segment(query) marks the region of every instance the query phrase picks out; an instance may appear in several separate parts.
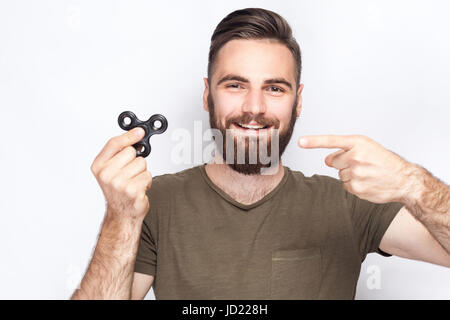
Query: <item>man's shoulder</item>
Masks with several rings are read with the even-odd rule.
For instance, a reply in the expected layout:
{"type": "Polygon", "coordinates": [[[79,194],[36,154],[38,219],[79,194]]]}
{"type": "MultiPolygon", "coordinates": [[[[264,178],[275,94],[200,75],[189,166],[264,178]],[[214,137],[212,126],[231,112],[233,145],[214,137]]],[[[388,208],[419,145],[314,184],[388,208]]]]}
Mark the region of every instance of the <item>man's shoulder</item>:
{"type": "Polygon", "coordinates": [[[311,176],[306,176],[303,172],[295,170],[288,168],[292,174],[293,179],[295,184],[298,185],[302,184],[308,186],[312,188],[332,188],[341,187],[341,182],[340,180],[330,176],[319,174],[314,174],[311,176]]]}
{"type": "Polygon", "coordinates": [[[315,199],[321,199],[317,201],[325,201],[329,202],[334,198],[336,202],[346,198],[346,190],[343,188],[342,181],[330,176],[322,174],[314,174],[310,176],[306,176],[303,172],[297,171],[290,169],[292,178],[291,182],[287,188],[294,194],[302,194],[315,199]]]}
{"type": "Polygon", "coordinates": [[[341,180],[335,178],[324,174],[314,174],[310,176],[305,176],[302,172],[291,170],[294,183],[286,189],[290,192],[292,198],[297,199],[301,205],[312,204],[316,214],[316,218],[321,217],[328,219],[334,214],[340,214],[347,209],[348,193],[344,188],[341,180]]]}
{"type": "Polygon", "coordinates": [[[163,210],[167,210],[167,206],[177,198],[185,196],[189,193],[196,192],[197,187],[200,183],[201,179],[201,172],[199,166],[189,168],[178,172],[162,174],[153,177],[151,187],[146,192],[151,204],[152,208],[157,211],[158,208],[166,208],[163,210]]]}

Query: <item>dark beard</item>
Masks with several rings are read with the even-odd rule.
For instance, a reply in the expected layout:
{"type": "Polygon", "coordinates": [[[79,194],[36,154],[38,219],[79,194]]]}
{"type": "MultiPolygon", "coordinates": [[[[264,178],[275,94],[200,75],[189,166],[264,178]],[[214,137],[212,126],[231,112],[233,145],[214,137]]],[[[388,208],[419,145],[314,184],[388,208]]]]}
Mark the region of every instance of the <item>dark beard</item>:
{"type": "Polygon", "coordinates": [[[279,121],[275,119],[269,119],[260,114],[253,116],[247,113],[237,117],[226,119],[225,128],[215,116],[215,108],[213,99],[210,92],[207,97],[209,112],[209,120],[211,128],[219,130],[222,134],[223,140],[222,146],[218,146],[218,142],[216,139],[217,149],[220,152],[223,159],[234,171],[247,175],[251,175],[260,174],[262,169],[277,166],[285,149],[290,141],[296,121],[296,107],[298,100],[297,96],[292,107],[291,118],[288,128],[282,132],[279,132],[279,143],[278,154],[275,158],[274,162],[272,162],[272,138],[275,136],[267,136],[267,155],[271,160],[267,163],[261,162],[260,148],[259,145],[260,139],[256,139],[252,142],[256,144],[256,163],[250,163],[249,159],[250,157],[249,137],[245,138],[245,163],[238,163],[237,155],[238,153],[238,145],[236,137],[234,137],[233,145],[234,147],[234,158],[232,163],[227,162],[227,150],[232,153],[231,146],[227,146],[226,131],[228,128],[229,130],[232,123],[248,123],[253,120],[262,125],[267,126],[272,126],[276,129],[279,129],[279,121]]]}

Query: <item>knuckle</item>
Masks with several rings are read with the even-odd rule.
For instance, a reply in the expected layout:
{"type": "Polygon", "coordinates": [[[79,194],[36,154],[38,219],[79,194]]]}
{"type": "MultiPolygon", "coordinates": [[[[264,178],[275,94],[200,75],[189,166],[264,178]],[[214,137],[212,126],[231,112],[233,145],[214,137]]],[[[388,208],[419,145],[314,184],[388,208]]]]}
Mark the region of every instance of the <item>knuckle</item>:
{"type": "Polygon", "coordinates": [[[136,192],[135,198],[138,200],[143,200],[145,198],[146,194],[145,190],[138,190],[140,191],[136,192]]]}
{"type": "Polygon", "coordinates": [[[123,183],[121,179],[117,178],[116,178],[112,179],[112,180],[110,184],[113,189],[117,191],[122,191],[123,187],[123,183]]]}
{"type": "Polygon", "coordinates": [[[128,197],[133,198],[137,197],[136,196],[136,187],[132,184],[128,184],[125,188],[125,193],[128,197]]]}
{"type": "Polygon", "coordinates": [[[364,190],[363,185],[361,183],[354,181],[351,182],[351,187],[354,192],[358,193],[362,193],[364,190]]]}
{"type": "Polygon", "coordinates": [[[98,178],[101,182],[106,183],[108,183],[110,178],[109,177],[109,172],[107,170],[103,170],[98,173],[98,178]]]}
{"type": "Polygon", "coordinates": [[[352,177],[362,177],[362,171],[360,166],[354,166],[350,171],[351,178],[352,177]]]}
{"type": "Polygon", "coordinates": [[[98,170],[97,167],[96,163],[94,162],[93,162],[90,167],[90,171],[95,175],[97,175],[98,170]]]}
{"type": "Polygon", "coordinates": [[[357,165],[362,163],[363,162],[363,158],[360,153],[361,152],[354,152],[351,157],[350,159],[350,163],[353,165],[357,165]]]}

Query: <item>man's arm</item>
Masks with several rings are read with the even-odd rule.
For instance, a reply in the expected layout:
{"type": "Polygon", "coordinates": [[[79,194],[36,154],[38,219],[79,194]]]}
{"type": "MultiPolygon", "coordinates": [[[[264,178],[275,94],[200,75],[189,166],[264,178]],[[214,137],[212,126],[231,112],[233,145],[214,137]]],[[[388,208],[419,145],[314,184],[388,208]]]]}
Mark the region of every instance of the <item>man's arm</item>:
{"type": "Polygon", "coordinates": [[[71,299],[130,299],[133,279],[134,265],[138,247],[142,222],[138,220],[122,219],[107,212],[95,251],[87,271],[80,285],[73,295],[71,299]]]}
{"type": "Polygon", "coordinates": [[[415,164],[415,171],[413,171],[410,190],[409,194],[403,202],[410,213],[423,224],[449,254],[450,254],[450,187],[441,181],[424,168],[415,164]]]}
{"type": "Polygon", "coordinates": [[[394,220],[380,243],[380,249],[392,254],[399,252],[408,255],[414,259],[430,261],[429,252],[436,252],[436,256],[432,257],[433,261],[437,260],[441,265],[448,265],[448,256],[450,252],[450,188],[422,167],[407,161],[368,137],[360,135],[316,135],[300,137],[298,144],[302,148],[338,148],[341,149],[327,156],[324,162],[329,166],[338,169],[343,188],[362,199],[377,203],[401,202],[412,216],[419,221],[436,240],[432,240],[420,225],[405,214],[405,211],[394,220]],[[437,247],[436,241],[440,244],[441,250],[437,247]],[[412,237],[414,241],[404,241],[412,237]]]}
{"type": "Polygon", "coordinates": [[[423,224],[415,218],[413,216],[406,207],[402,207],[394,219],[389,226],[384,235],[379,246],[381,250],[389,254],[409,259],[417,260],[448,267],[450,267],[450,256],[437,240],[436,240],[423,224]]]}
{"type": "Polygon", "coordinates": [[[154,280],[154,276],[135,272],[132,286],[131,299],[134,300],[140,300],[144,299],[150,289],[152,285],[154,280]]]}
{"type": "Polygon", "coordinates": [[[408,195],[402,202],[406,205],[399,212],[392,222],[382,239],[380,245],[380,249],[391,254],[407,258],[424,261],[445,266],[450,267],[450,188],[445,184],[421,166],[415,165],[410,175],[411,178],[408,195]]]}
{"type": "Polygon", "coordinates": [[[147,191],[151,187],[152,179],[151,173],[147,169],[146,160],[141,157],[136,157],[136,150],[131,146],[143,138],[145,131],[141,128],[135,128],[119,136],[110,139],[95,159],[91,166],[91,170],[98,182],[104,194],[107,205],[106,213],[95,251],[87,271],[80,285],[73,295],[71,299],[130,299],[132,295],[133,272],[144,218],[149,211],[150,206],[147,191]]]}

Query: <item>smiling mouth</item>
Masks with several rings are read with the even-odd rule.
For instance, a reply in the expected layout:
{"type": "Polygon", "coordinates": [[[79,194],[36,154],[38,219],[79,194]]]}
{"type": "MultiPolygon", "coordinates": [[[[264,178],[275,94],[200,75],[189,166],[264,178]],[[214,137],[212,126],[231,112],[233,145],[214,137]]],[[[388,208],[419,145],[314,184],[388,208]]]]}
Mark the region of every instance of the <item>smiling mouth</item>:
{"type": "Polygon", "coordinates": [[[258,130],[270,128],[272,126],[265,126],[258,124],[249,124],[245,123],[233,122],[233,125],[241,129],[248,130],[258,130]]]}
{"type": "Polygon", "coordinates": [[[238,127],[245,129],[249,129],[256,130],[268,128],[270,126],[264,126],[256,124],[256,125],[249,124],[235,123],[238,127]]]}
{"type": "Polygon", "coordinates": [[[265,131],[272,128],[273,127],[269,125],[265,126],[258,124],[252,124],[236,123],[232,123],[231,129],[235,129],[241,132],[252,133],[258,133],[262,131],[265,131]]]}

